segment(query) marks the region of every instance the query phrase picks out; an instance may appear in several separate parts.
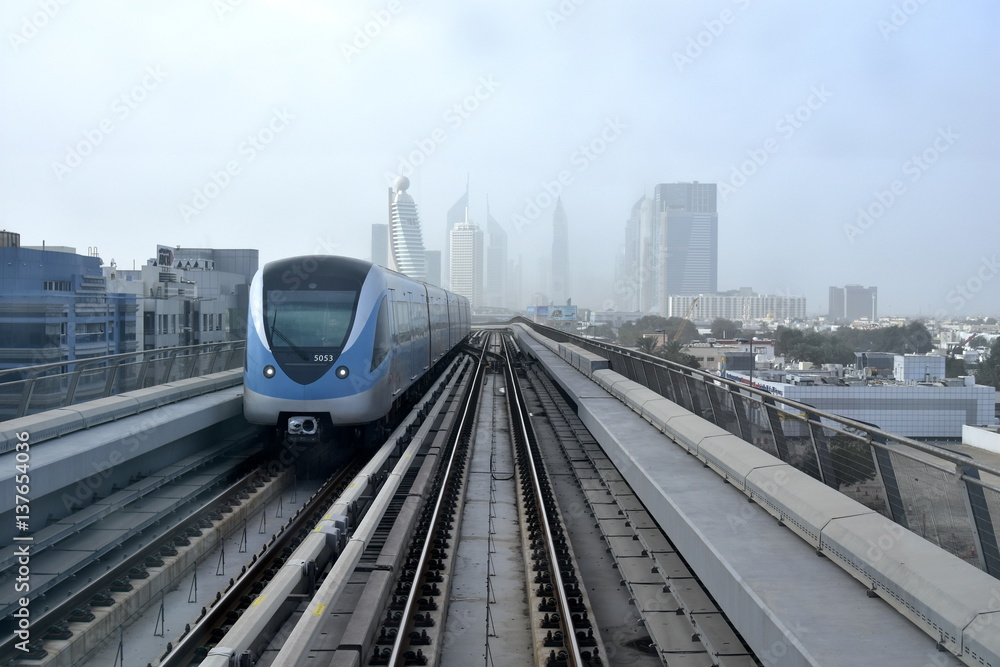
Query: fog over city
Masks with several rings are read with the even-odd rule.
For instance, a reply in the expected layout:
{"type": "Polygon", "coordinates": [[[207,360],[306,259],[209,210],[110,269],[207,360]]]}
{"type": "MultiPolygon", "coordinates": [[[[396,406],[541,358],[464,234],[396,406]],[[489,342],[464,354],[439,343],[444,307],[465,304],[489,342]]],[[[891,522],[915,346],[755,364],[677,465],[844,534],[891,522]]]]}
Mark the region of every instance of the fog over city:
{"type": "Polygon", "coordinates": [[[370,257],[371,223],[387,223],[387,189],[400,174],[409,177],[428,250],[445,248],[446,212],[470,185],[470,219],[485,224],[487,207],[510,235],[510,258],[523,257],[523,297],[544,290],[540,280],[551,248],[554,197],[560,196],[569,222],[570,295],[580,307],[602,308],[613,302],[615,259],[633,203],[659,183],[718,183],[718,287],[806,297],[809,313],[825,313],[829,285],[877,285],[880,315],[995,315],[1000,308],[1000,204],[999,5],[987,0],[847,0],[843,2],[518,0],[329,2],[318,0],[174,0],[158,3],[52,0],[5,0],[0,7],[5,54],[0,60],[4,123],[0,123],[0,227],[21,233],[22,244],[96,248],[105,263],[144,264],[160,245],[260,249],[261,262],[314,252],[370,257]]]}

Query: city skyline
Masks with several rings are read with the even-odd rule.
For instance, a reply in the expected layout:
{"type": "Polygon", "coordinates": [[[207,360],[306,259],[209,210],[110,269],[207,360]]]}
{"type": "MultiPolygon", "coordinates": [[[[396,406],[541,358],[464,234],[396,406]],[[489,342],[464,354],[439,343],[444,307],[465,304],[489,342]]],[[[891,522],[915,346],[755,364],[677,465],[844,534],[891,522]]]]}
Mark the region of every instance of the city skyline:
{"type": "Polygon", "coordinates": [[[261,249],[261,261],[319,252],[366,257],[370,247],[370,224],[385,221],[382,196],[398,175],[408,177],[424,223],[424,247],[446,250],[446,214],[472,177],[472,194],[490,192],[490,212],[508,233],[508,255],[523,257],[523,301],[532,298],[550,250],[555,203],[560,197],[572,231],[569,282],[575,299],[602,308],[614,303],[616,254],[630,206],[662,182],[718,183],[718,289],[750,285],[763,294],[804,294],[815,313],[823,312],[829,285],[879,285],[879,312],[918,316],[988,314],[1000,303],[994,212],[1000,208],[1000,194],[992,185],[1000,170],[999,53],[994,40],[1000,5],[982,0],[954,4],[916,3],[902,14],[895,0],[849,0],[831,5],[714,0],[708,3],[566,3],[549,7],[525,0],[457,5],[435,0],[388,9],[370,4],[332,5],[315,0],[121,5],[107,0],[56,5],[46,14],[36,0],[11,0],[0,5],[0,24],[8,38],[8,56],[0,61],[0,80],[8,99],[0,135],[0,227],[21,232],[26,244],[73,246],[124,267],[145,263],[152,246],[164,239],[188,247],[245,245],[261,249]]]}

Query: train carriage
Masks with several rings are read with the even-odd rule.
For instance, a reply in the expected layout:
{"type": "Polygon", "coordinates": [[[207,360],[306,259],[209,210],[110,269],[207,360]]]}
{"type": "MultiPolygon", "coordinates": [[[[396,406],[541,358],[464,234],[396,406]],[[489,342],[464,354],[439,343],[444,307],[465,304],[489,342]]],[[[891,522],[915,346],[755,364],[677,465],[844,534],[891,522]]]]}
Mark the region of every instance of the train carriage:
{"type": "Polygon", "coordinates": [[[251,283],[243,405],[245,418],[252,423],[271,425],[292,436],[318,437],[325,426],[360,425],[379,421],[390,412],[406,391],[470,333],[471,314],[468,299],[362,260],[331,256],[303,256],[270,262],[259,271],[251,283]]]}

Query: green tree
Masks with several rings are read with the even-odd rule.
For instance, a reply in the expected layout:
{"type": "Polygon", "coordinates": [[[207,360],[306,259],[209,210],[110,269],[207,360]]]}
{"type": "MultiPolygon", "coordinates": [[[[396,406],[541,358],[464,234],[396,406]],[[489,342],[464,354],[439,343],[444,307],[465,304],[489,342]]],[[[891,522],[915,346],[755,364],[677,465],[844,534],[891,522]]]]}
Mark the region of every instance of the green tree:
{"type": "Polygon", "coordinates": [[[981,335],[976,335],[965,344],[964,348],[967,349],[985,347],[989,347],[989,342],[986,338],[981,335]]]}
{"type": "Polygon", "coordinates": [[[833,333],[798,330],[779,326],[775,333],[776,354],[784,356],[791,361],[807,361],[816,364],[831,363],[852,364],[855,359],[854,352],[859,351],[872,351],[896,353],[925,353],[933,350],[933,337],[922,322],[917,321],[904,326],[896,326],[871,329],[853,329],[843,326],[833,333]]]}
{"type": "Polygon", "coordinates": [[[611,324],[600,324],[587,330],[588,335],[600,338],[604,338],[613,341],[617,340],[617,336],[614,329],[611,324]]]}
{"type": "Polygon", "coordinates": [[[946,357],[945,364],[946,367],[945,372],[946,377],[953,378],[969,374],[968,373],[964,359],[951,357],[946,357]]]}
{"type": "Polygon", "coordinates": [[[656,337],[644,337],[646,336],[637,338],[635,347],[637,347],[639,351],[652,355],[658,346],[658,341],[656,337]]]}
{"type": "Polygon", "coordinates": [[[854,329],[847,327],[842,327],[832,334],[833,339],[852,351],[863,351],[886,352],[901,354],[930,352],[933,348],[933,337],[922,321],[916,321],[903,326],[895,326],[870,329],[854,329]]]}
{"type": "Polygon", "coordinates": [[[675,317],[665,318],[659,316],[651,315],[640,318],[636,322],[624,324],[619,330],[619,340],[624,346],[635,347],[639,345],[638,341],[644,334],[662,333],[667,341],[673,340],[680,328],[680,333],[677,339],[685,342],[702,339],[695,326],[687,320],[675,317]]]}
{"type": "Polygon", "coordinates": [[[734,338],[742,336],[742,322],[720,317],[713,320],[711,324],[711,333],[713,337],[718,339],[727,338],[734,338]]]}
{"type": "Polygon", "coordinates": [[[1000,391],[1000,336],[994,340],[989,352],[989,356],[984,360],[980,362],[975,376],[977,384],[994,387],[1000,391]]]}
{"type": "Polygon", "coordinates": [[[679,341],[670,341],[664,346],[658,347],[654,353],[661,358],[693,368],[700,368],[700,364],[695,356],[682,352],[683,344],[679,341]]]}

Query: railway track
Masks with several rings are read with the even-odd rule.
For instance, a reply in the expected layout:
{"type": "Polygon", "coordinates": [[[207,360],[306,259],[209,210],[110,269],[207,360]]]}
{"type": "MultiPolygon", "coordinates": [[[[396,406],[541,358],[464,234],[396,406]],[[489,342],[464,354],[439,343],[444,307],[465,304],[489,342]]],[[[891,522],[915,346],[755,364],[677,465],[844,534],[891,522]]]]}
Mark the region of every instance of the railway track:
{"type": "Polygon", "coordinates": [[[375,455],[328,481],[227,588],[171,645],[156,665],[208,667],[330,665],[334,666],[507,664],[570,665],[669,665],[743,667],[758,665],[707,594],[544,373],[526,363],[511,336],[499,331],[475,334],[465,356],[458,357],[375,455]]]}
{"type": "Polygon", "coordinates": [[[580,585],[577,561],[572,545],[567,538],[562,517],[531,420],[532,416],[516,374],[511,343],[505,339],[503,345],[506,388],[512,435],[516,449],[517,471],[520,481],[520,495],[527,531],[527,549],[530,555],[535,604],[530,605],[535,633],[535,664],[560,665],[603,665],[601,635],[591,619],[592,613],[586,589],[580,585]]]}
{"type": "Polygon", "coordinates": [[[575,545],[589,556],[582,564],[581,576],[592,585],[613,571],[612,581],[603,583],[603,590],[619,589],[627,595],[601,595],[596,613],[604,632],[611,664],[674,664],[711,667],[753,667],[760,665],[665,533],[660,529],[553,383],[536,365],[523,370],[530,411],[546,417],[541,438],[543,456],[548,465],[563,470],[553,478],[561,505],[570,509],[569,529],[575,545]]]}
{"type": "MultiPolygon", "coordinates": [[[[310,650],[337,650],[341,637],[355,630],[345,627],[358,610],[357,588],[380,597],[389,582],[385,574],[393,570],[402,555],[400,535],[413,532],[413,513],[420,508],[421,486],[427,483],[438,455],[439,443],[451,430],[452,402],[474,384],[467,360],[457,360],[404,422],[370,460],[302,540],[268,584],[245,600],[246,608],[200,663],[206,667],[227,666],[233,664],[298,664],[310,650]],[[350,613],[345,616],[337,605],[345,602],[350,613]],[[401,530],[385,529],[402,521],[401,530]]],[[[162,664],[185,664],[168,658],[162,664]]]]}

